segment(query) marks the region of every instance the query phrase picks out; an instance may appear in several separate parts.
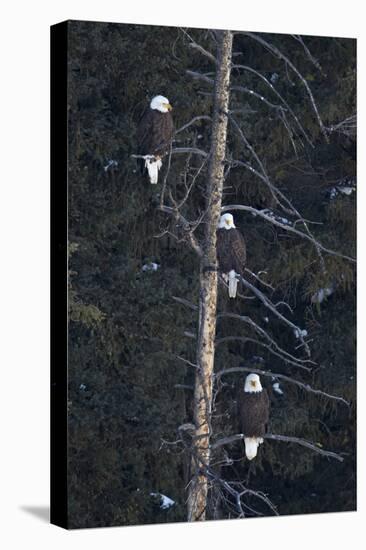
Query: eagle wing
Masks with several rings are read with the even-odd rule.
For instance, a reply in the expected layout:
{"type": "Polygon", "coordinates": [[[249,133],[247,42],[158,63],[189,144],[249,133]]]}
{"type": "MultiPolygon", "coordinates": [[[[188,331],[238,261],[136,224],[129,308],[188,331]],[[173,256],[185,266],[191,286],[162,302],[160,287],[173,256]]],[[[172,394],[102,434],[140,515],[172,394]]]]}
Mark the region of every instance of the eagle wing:
{"type": "Polygon", "coordinates": [[[270,403],[267,391],[264,387],[261,392],[255,393],[244,392],[243,390],[240,391],[238,400],[241,429],[244,435],[248,437],[261,437],[265,435],[266,425],[269,420],[270,403]]]}
{"type": "Polygon", "coordinates": [[[138,151],[140,155],[152,154],[150,141],[151,141],[152,130],[153,126],[153,120],[152,113],[151,109],[147,109],[142,116],[140,120],[137,132],[138,147],[138,151]]]}
{"type": "Polygon", "coordinates": [[[174,123],[170,112],[166,113],[159,113],[161,112],[149,108],[142,117],[139,124],[137,135],[139,150],[139,154],[144,155],[158,155],[163,156],[169,149],[174,132],[174,123]]]}
{"type": "Polygon", "coordinates": [[[243,236],[240,231],[236,229],[228,230],[231,234],[231,251],[233,258],[234,262],[233,268],[237,273],[242,274],[246,263],[246,244],[243,236]]]}

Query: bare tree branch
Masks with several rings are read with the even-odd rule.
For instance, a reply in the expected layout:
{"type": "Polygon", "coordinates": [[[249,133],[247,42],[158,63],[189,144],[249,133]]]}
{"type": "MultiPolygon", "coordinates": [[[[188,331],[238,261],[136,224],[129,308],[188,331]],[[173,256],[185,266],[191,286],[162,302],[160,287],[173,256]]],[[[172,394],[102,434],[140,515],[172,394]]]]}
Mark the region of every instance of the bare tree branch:
{"type": "Polygon", "coordinates": [[[284,355],[279,351],[274,349],[271,345],[252,338],[247,337],[235,336],[226,336],[228,337],[223,337],[216,340],[215,345],[218,346],[223,343],[236,341],[241,342],[244,344],[248,343],[252,343],[260,346],[265,348],[272,354],[280,359],[284,362],[291,365],[296,367],[301,368],[310,372],[311,369],[306,367],[304,368],[304,363],[309,363],[316,364],[311,361],[299,359],[295,357],[291,360],[288,356],[284,355]]]}
{"type": "Polygon", "coordinates": [[[329,457],[334,459],[340,462],[344,462],[344,459],[341,455],[334,452],[328,451],[323,449],[317,445],[305,439],[289,436],[273,434],[266,434],[263,438],[268,439],[290,443],[295,443],[308,448],[317,453],[323,456],[329,457]]]}
{"type": "Polygon", "coordinates": [[[250,212],[283,229],[287,231],[295,234],[299,236],[312,242],[314,246],[325,252],[330,255],[336,256],[347,260],[355,264],[356,259],[346,255],[339,253],[327,248],[320,243],[314,238],[305,233],[298,230],[288,225],[283,224],[275,219],[270,217],[262,211],[249,206],[243,205],[237,205],[229,205],[222,207],[222,212],[226,212],[232,210],[242,210],[250,212]]]}
{"type": "MultiPolygon", "coordinates": [[[[262,438],[267,439],[289,443],[295,443],[308,448],[314,452],[327,457],[332,458],[340,462],[344,462],[344,458],[340,454],[322,449],[320,446],[305,439],[291,436],[280,435],[276,434],[265,434],[262,438]]],[[[215,449],[224,445],[228,445],[234,442],[244,439],[244,434],[235,434],[235,435],[219,439],[214,443],[212,444],[211,448],[215,449]]]]}
{"type": "Polygon", "coordinates": [[[298,77],[304,86],[310,99],[311,104],[319,124],[321,130],[327,142],[329,142],[329,139],[326,127],[324,125],[319,113],[314,97],[310,88],[306,80],[303,76],[291,61],[274,45],[269,43],[258,35],[250,32],[239,32],[236,34],[243,34],[248,36],[252,38],[261,44],[278,57],[285,61],[286,65],[290,67],[295,73],[298,77]]]}
{"type": "Polygon", "coordinates": [[[262,95],[258,93],[251,89],[247,88],[243,86],[235,85],[234,85],[230,87],[232,91],[239,91],[250,95],[257,98],[258,99],[263,102],[268,106],[279,111],[282,111],[286,109],[280,105],[274,104],[262,95]]]}
{"type": "Polygon", "coordinates": [[[206,75],[205,74],[190,70],[186,70],[186,74],[192,77],[193,79],[197,80],[201,80],[211,85],[214,85],[215,81],[211,78],[206,75]]]}
{"type": "MultiPolygon", "coordinates": [[[[230,318],[238,320],[243,322],[247,324],[253,328],[257,333],[265,338],[273,347],[276,350],[283,356],[287,357],[291,360],[296,362],[298,364],[295,366],[299,366],[301,362],[305,363],[306,362],[316,364],[310,360],[302,360],[295,357],[281,348],[274,339],[270,337],[268,333],[251,319],[250,317],[237,314],[233,313],[226,312],[218,314],[218,319],[223,318],[230,318]]],[[[311,369],[305,366],[301,366],[304,370],[310,371],[311,369]]]]}
{"type": "Polygon", "coordinates": [[[192,120],[185,124],[177,130],[175,131],[175,135],[179,134],[180,133],[189,127],[197,122],[197,121],[204,120],[212,121],[212,119],[210,116],[206,115],[203,115],[192,118],[192,120]]]}
{"type": "Polygon", "coordinates": [[[270,299],[266,297],[263,293],[248,281],[241,276],[240,279],[246,288],[250,289],[269,310],[286,324],[293,329],[304,346],[306,352],[310,357],[310,350],[302,335],[302,329],[293,323],[280,313],[276,307],[271,301],[270,299]]]}
{"type": "Polygon", "coordinates": [[[310,138],[301,124],[298,118],[290,106],[283,97],[268,79],[258,71],[246,65],[236,64],[238,65],[233,65],[232,69],[242,69],[252,73],[256,75],[265,82],[281,101],[285,107],[285,108],[291,115],[294,119],[301,133],[312,148],[314,146],[310,138]]]}
{"type": "Polygon", "coordinates": [[[299,42],[302,46],[307,56],[313,65],[320,71],[323,76],[326,76],[322,69],[321,65],[320,64],[317,59],[315,59],[306,45],[303,40],[302,36],[292,34],[293,38],[299,42]]]}
{"type": "Polygon", "coordinates": [[[215,65],[217,64],[217,60],[215,56],[200,45],[197,43],[195,41],[184,28],[180,28],[181,32],[190,40],[189,47],[198,51],[212,61],[215,65]]]}
{"type": "Polygon", "coordinates": [[[159,206],[159,210],[160,210],[174,217],[178,221],[180,222],[185,233],[185,237],[195,252],[201,257],[203,253],[201,247],[199,243],[193,234],[190,224],[186,218],[177,210],[171,207],[163,205],[164,206],[159,206]]]}
{"type": "Polygon", "coordinates": [[[308,384],[303,383],[297,380],[282,374],[274,373],[271,371],[265,371],[261,369],[257,369],[249,367],[244,367],[234,367],[227,369],[222,370],[215,374],[216,377],[220,377],[225,374],[228,374],[236,372],[246,372],[255,373],[264,376],[281,379],[289,383],[294,384],[306,391],[317,395],[325,397],[329,399],[341,402],[349,407],[350,407],[350,403],[346,401],[343,397],[336,396],[313,388],[308,384]]]}

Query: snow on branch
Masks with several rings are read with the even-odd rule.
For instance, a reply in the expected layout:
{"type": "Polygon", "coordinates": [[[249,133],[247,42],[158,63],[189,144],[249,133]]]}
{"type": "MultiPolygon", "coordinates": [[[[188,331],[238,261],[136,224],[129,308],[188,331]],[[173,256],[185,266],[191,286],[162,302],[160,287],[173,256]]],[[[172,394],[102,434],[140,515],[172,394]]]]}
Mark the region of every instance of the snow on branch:
{"type": "Polygon", "coordinates": [[[250,367],[234,367],[227,369],[222,370],[216,373],[214,377],[219,378],[224,375],[237,372],[246,372],[255,373],[259,375],[268,377],[281,379],[289,383],[294,384],[306,391],[317,395],[322,396],[328,399],[338,401],[350,407],[350,403],[342,397],[330,394],[317,389],[313,388],[308,384],[303,383],[295,379],[285,375],[263,370],[250,367]]]}
{"type": "Polygon", "coordinates": [[[298,336],[301,341],[308,356],[310,356],[310,350],[307,343],[305,341],[303,335],[303,330],[289,320],[283,315],[282,315],[268,297],[267,297],[258,289],[243,277],[241,276],[240,278],[245,287],[251,290],[267,308],[276,316],[286,324],[294,330],[295,334],[298,334],[298,336]]]}
{"type": "Polygon", "coordinates": [[[266,331],[253,321],[250,317],[241,315],[234,313],[225,312],[217,315],[217,319],[226,318],[230,318],[238,320],[243,322],[247,324],[253,328],[255,332],[264,338],[269,343],[271,347],[280,353],[282,357],[286,357],[292,361],[297,363],[295,365],[305,370],[309,371],[312,369],[308,367],[301,363],[307,363],[316,364],[310,360],[302,360],[292,355],[281,348],[277,343],[266,331]]]}
{"type": "Polygon", "coordinates": [[[263,210],[259,210],[249,206],[243,205],[237,205],[233,204],[222,207],[222,212],[225,212],[233,210],[241,210],[251,212],[252,214],[262,218],[271,223],[287,231],[295,234],[303,238],[312,242],[315,247],[330,255],[336,256],[347,260],[355,264],[356,259],[352,257],[339,253],[328,248],[324,246],[318,241],[313,237],[308,234],[298,230],[293,227],[289,225],[286,225],[280,222],[275,218],[265,214],[263,210]]]}

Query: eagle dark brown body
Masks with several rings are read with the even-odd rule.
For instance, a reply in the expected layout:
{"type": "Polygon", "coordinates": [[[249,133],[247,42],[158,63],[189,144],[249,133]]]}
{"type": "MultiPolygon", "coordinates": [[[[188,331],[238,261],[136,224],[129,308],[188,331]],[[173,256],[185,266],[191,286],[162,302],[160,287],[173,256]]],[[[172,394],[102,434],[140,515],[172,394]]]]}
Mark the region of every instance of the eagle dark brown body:
{"type": "Polygon", "coordinates": [[[243,235],[235,228],[226,229],[220,227],[217,231],[217,257],[220,271],[225,274],[233,270],[242,276],[246,262],[246,247],[243,235]]]}
{"type": "Polygon", "coordinates": [[[263,437],[266,432],[266,425],[269,420],[270,403],[267,390],[263,388],[261,392],[246,392],[243,390],[240,391],[238,400],[239,416],[241,424],[241,430],[245,437],[263,437]]]}
{"type": "Polygon", "coordinates": [[[138,140],[138,149],[139,155],[152,155],[162,157],[168,153],[174,133],[174,125],[172,116],[170,112],[163,113],[155,109],[149,108],[143,116],[139,124],[137,136],[138,140]]]}

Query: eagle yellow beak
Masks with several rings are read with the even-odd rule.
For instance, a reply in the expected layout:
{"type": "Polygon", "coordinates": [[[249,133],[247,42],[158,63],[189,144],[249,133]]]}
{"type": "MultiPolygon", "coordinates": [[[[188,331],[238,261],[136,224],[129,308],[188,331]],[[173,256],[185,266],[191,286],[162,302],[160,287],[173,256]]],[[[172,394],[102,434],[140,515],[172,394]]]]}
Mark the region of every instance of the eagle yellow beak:
{"type": "Polygon", "coordinates": [[[256,382],[252,380],[251,382],[250,382],[252,387],[256,387],[256,382]]]}
{"type": "Polygon", "coordinates": [[[230,226],[230,220],[226,219],[228,220],[225,220],[226,225],[230,226]]]}
{"type": "Polygon", "coordinates": [[[167,105],[166,103],[166,109],[167,107],[168,111],[171,111],[173,108],[169,102],[167,105]]]}

